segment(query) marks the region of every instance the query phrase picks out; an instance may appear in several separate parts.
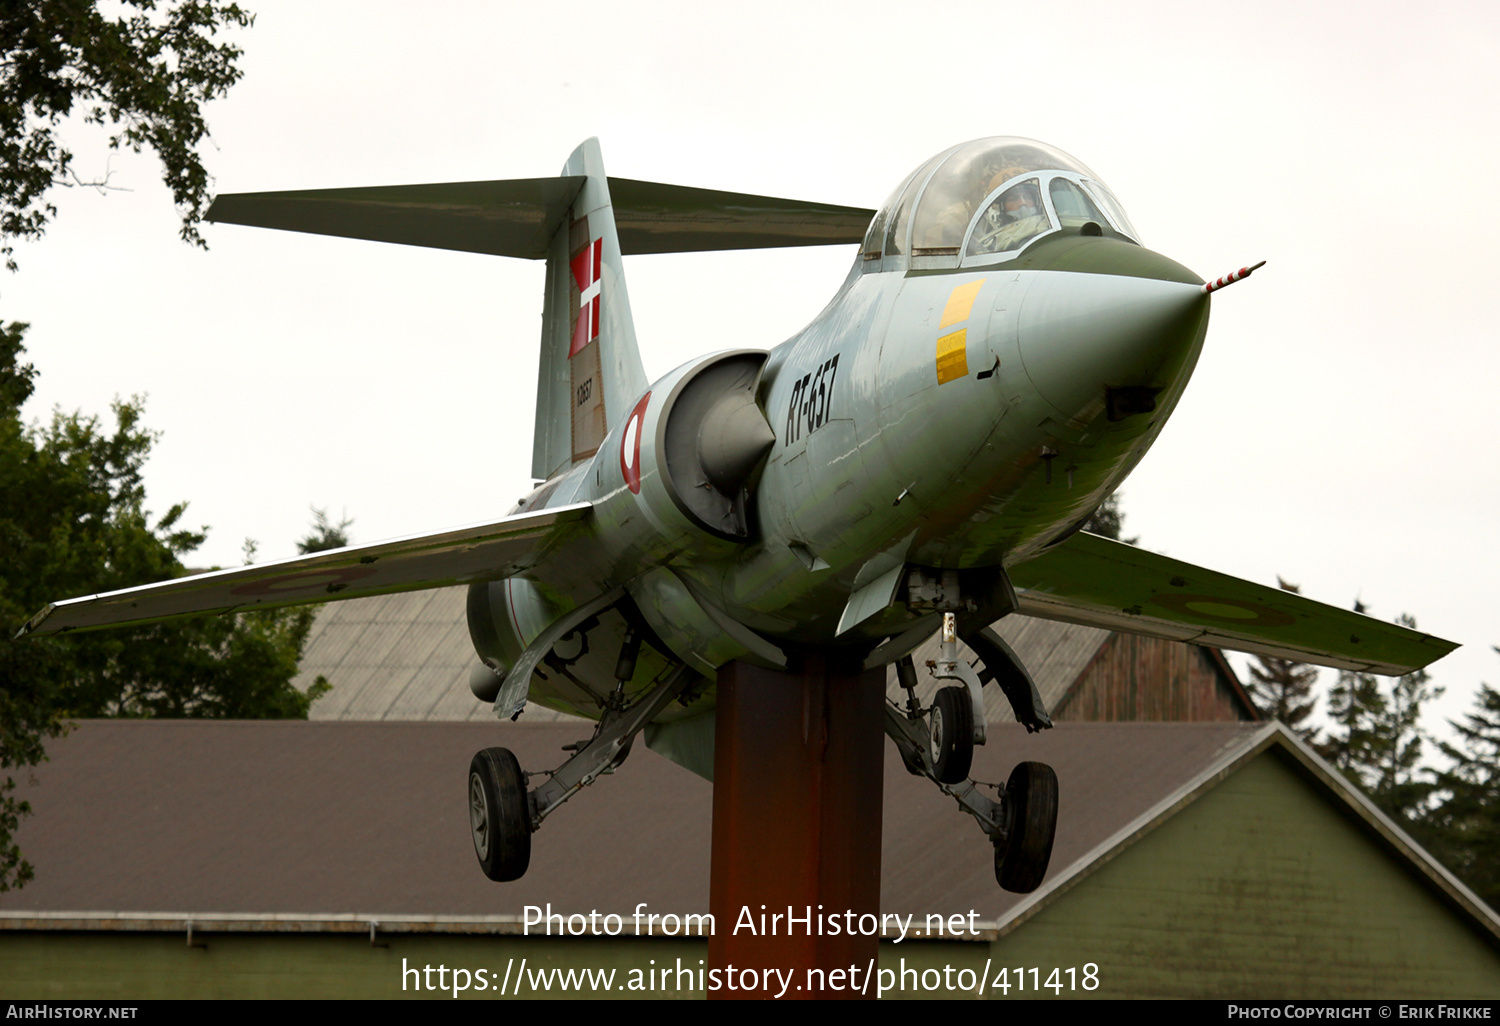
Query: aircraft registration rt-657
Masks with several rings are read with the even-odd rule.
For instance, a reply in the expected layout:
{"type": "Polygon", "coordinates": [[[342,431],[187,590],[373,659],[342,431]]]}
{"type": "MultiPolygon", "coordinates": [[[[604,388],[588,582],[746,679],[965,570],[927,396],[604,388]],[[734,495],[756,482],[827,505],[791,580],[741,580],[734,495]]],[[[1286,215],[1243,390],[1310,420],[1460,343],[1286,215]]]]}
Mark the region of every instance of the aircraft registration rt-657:
{"type": "Polygon", "coordinates": [[[528,867],[532,833],[565,799],[623,760],[638,732],[654,750],[708,777],[712,771],[715,671],[733,659],[784,669],[815,648],[869,668],[894,663],[909,701],[886,707],[885,725],[907,765],[954,797],[994,842],[997,878],[1009,890],[1032,891],[1046,872],[1056,814],[1056,775],[1042,763],[1022,762],[993,801],[967,779],[973,745],[986,739],[980,689],[993,681],[1030,731],[1052,725],[1028,672],[989,624],[1012,612],[1385,674],[1407,673],[1453,650],[1452,643],[1079,531],[1154,442],[1187,385],[1205,337],[1211,292],[1254,268],[1209,283],[1143,245],[1116,198],[1088,168],[1059,150],[1027,139],[987,137],[947,149],[920,166],[874,211],[606,177],[596,140],[578,147],[558,178],[221,196],[208,213],[212,220],[547,261],[533,460],[537,488],[495,522],[58,602],[37,613],[20,633],[53,633],[467,583],[469,630],[479,658],[470,686],[504,718],[531,702],[599,720],[595,736],[534,790],[509,750],[488,748],[472,761],[468,797],[476,854],[491,879],[517,879],[528,867]],[[621,259],[630,254],[861,242],[844,285],[809,326],[777,347],[711,353],[648,383],[637,348],[621,259]],[[944,649],[929,670],[946,683],[926,708],[916,698],[912,650],[940,630],[944,649]],[[972,666],[956,649],[960,638],[980,660],[972,666]]]}

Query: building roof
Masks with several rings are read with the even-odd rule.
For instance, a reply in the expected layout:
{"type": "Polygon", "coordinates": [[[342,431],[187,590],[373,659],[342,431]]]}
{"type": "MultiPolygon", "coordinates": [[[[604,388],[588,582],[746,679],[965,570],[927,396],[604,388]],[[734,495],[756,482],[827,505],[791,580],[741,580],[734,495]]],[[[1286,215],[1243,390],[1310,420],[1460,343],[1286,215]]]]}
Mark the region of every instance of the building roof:
{"type": "MultiPolygon", "coordinates": [[[[314,704],[309,717],[314,720],[371,721],[443,721],[494,722],[490,706],[475,699],[468,688],[469,672],[478,663],[467,632],[464,587],[402,593],[326,604],[319,608],[295,683],[304,690],[321,674],[334,688],[314,704]]],[[[1048,709],[1056,709],[1069,689],[1073,687],[1113,632],[1097,628],[1012,614],[994,625],[1032,674],[1048,709]]],[[[986,688],[986,720],[992,723],[1015,722],[1012,710],[998,688],[986,688]]],[[[522,718],[529,722],[577,720],[531,703],[522,718]]],[[[912,654],[920,670],[926,660],[938,658],[939,641],[936,634],[912,654]]],[[[1244,694],[1229,668],[1214,650],[1205,649],[1238,694],[1244,694]]],[[[924,684],[918,695],[929,702],[936,685],[924,684]]],[[[892,669],[889,679],[892,698],[899,698],[892,669]]],[[[971,662],[975,658],[965,645],[960,648],[971,662]]]]}
{"type": "MultiPolygon", "coordinates": [[[[463,784],[471,754],[497,742],[513,749],[528,770],[560,764],[560,746],[580,738],[576,724],[346,723],[90,720],[50,746],[50,759],[20,791],[35,809],[16,836],[37,877],[23,889],[0,895],[0,917],[11,920],[32,913],[152,913],[203,920],[219,913],[431,918],[520,915],[528,903],[570,912],[629,911],[642,901],[654,912],[707,910],[712,786],[639,745],[625,764],[552,815],[533,839],[532,868],[521,882],[499,885],[487,881],[473,862],[463,784]]],[[[1030,737],[1017,725],[998,726],[975,757],[975,779],[1001,781],[1018,760],[1052,763],[1059,775],[1062,809],[1050,873],[1039,892],[1025,897],[1001,891],[995,883],[989,844],[974,824],[928,782],[907,774],[887,745],[882,904],[890,912],[968,913],[1012,930],[1247,763],[1270,753],[1292,765],[1320,794],[1492,942],[1500,938],[1500,919],[1302,744],[1276,724],[1067,723],[1030,737]]]]}
{"type": "MultiPolygon", "coordinates": [[[[1065,865],[1055,856],[1048,875],[1040,889],[1019,899],[1000,916],[997,925],[1001,935],[1012,932],[1167,821],[1183,811],[1252,761],[1270,754],[1290,768],[1423,884],[1434,896],[1470,922],[1494,946],[1500,949],[1500,917],[1335,769],[1278,721],[1256,726],[1220,751],[1217,756],[1120,828],[1065,865]]],[[[1098,725],[1116,729],[1123,724],[1098,725]]]]}
{"type": "MultiPolygon", "coordinates": [[[[466,586],[392,594],[325,604],[319,607],[294,684],[305,691],[319,675],[325,677],[334,687],[314,704],[309,717],[314,720],[369,721],[465,721],[491,724],[495,718],[490,706],[477,700],[468,688],[469,673],[478,663],[466,626],[466,586]]],[[[530,704],[524,718],[533,722],[579,719],[530,704]]]]}
{"type": "MultiPolygon", "coordinates": [[[[993,625],[995,630],[1010,646],[1036,682],[1047,710],[1055,710],[1064,696],[1076,683],[1112,632],[1098,628],[1033,618],[1015,614],[1004,618],[993,625]]],[[[911,653],[921,682],[916,692],[925,705],[930,702],[938,684],[929,679],[924,667],[926,661],[940,658],[941,636],[935,634],[911,653]]],[[[984,691],[986,723],[1016,722],[1010,703],[998,687],[986,687],[984,691]]],[[[888,693],[893,701],[902,702],[892,669],[889,674],[888,693]]],[[[972,663],[977,657],[960,641],[959,653],[972,663]]]]}

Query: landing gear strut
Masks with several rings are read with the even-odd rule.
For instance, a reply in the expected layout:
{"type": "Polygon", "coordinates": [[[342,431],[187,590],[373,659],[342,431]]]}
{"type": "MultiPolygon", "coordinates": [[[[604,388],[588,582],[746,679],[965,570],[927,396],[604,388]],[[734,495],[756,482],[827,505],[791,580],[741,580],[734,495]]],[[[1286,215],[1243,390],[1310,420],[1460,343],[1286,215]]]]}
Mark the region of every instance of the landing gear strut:
{"type": "Polygon", "coordinates": [[[490,748],[477,753],[471,763],[469,778],[469,809],[476,854],[484,873],[494,881],[519,880],[529,865],[531,834],[537,830],[545,817],[600,775],[611,772],[624,761],[636,734],[669,704],[696,675],[685,665],[677,665],[655,688],[626,708],[620,688],[606,706],[592,738],[584,744],[540,786],[527,792],[525,775],[513,753],[503,748],[490,748]]]}
{"type": "MultiPolygon", "coordinates": [[[[962,685],[940,688],[930,709],[923,709],[915,694],[916,672],[909,654],[896,661],[897,679],[908,695],[905,710],[886,704],[885,727],[910,773],[930,778],[974,818],[993,845],[996,880],[1006,890],[1025,894],[1035,890],[1046,875],[1054,838],[1058,804],[1058,779],[1051,767],[1036,761],[1017,765],[993,801],[969,779],[974,743],[984,743],[982,702],[978,694],[982,680],[956,652],[952,613],[945,615],[942,659],[929,663],[935,677],[960,681],[962,685]]],[[[1052,726],[1035,686],[997,636],[984,639],[979,647],[994,653],[995,668],[986,663],[985,681],[997,679],[996,669],[1004,662],[1009,677],[998,678],[1020,720],[1030,731],[1052,726]]]]}

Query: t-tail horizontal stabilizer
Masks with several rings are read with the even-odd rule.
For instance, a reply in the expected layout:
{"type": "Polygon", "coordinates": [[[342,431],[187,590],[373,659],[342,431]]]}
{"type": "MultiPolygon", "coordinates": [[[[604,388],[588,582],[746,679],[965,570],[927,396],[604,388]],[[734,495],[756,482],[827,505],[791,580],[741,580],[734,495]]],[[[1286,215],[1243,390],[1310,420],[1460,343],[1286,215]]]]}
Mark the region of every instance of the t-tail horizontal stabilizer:
{"type": "Polygon", "coordinates": [[[1095,535],[1081,533],[1043,555],[1008,569],[1025,615],[1391,676],[1409,673],[1457,649],[1455,643],[1266,586],[1258,585],[1095,535]]]}
{"type": "MultiPolygon", "coordinates": [[[[587,179],[582,173],[549,178],[219,195],[207,212],[208,221],[522,258],[546,259],[549,243],[564,223],[587,179]]],[[[609,177],[607,181],[623,255],[861,243],[874,210],[609,177]]]]}
{"type": "Polygon", "coordinates": [[[516,575],[537,564],[589,520],[591,505],[583,503],[507,517],[499,521],[214,572],[50,604],[30,619],[17,636],[146,624],[190,615],[244,611],[470,583],[516,575]]]}

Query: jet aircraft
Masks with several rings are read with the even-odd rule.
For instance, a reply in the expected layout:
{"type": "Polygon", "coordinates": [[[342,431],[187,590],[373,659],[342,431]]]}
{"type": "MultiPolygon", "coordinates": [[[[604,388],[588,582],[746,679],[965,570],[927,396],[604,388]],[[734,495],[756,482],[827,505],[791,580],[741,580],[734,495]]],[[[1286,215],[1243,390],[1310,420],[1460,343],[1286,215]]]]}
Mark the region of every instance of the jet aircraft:
{"type": "Polygon", "coordinates": [[[36,614],[19,633],[50,633],[468,584],[468,626],[478,657],[470,688],[502,718],[517,717],[529,702],[598,720],[594,736],[535,788],[508,749],[490,747],[474,756],[467,791],[476,856],[492,880],[518,879],[529,865],[532,832],[573,793],[623,762],[635,738],[690,769],[711,777],[715,672],[734,659],[783,670],[814,648],[872,667],[894,664],[908,700],[886,706],[885,724],[907,767],[955,798],[994,843],[997,880],[1009,890],[1032,891],[1046,871],[1056,816],[1056,775],[1042,763],[1022,762],[993,799],[967,778],[974,745],[986,741],[981,689],[997,685],[1030,732],[1052,726],[1030,674],[990,625],[1011,612],[1384,674],[1405,674],[1453,650],[1452,643],[1080,531],[1153,444],[1185,389],[1205,338],[1212,292],[1254,270],[1248,267],[1210,283],[1143,244],[1119,201],[1092,170],[1062,151],[1032,140],[996,136],[952,146],[919,166],[877,211],[607,177],[595,139],[581,144],[554,178],[220,196],[210,220],[546,261],[531,493],[493,522],[56,602],[36,614]],[[715,351],[648,383],[639,356],[622,262],[627,254],[850,243],[860,248],[839,291],[806,328],[774,348],[715,351]],[[924,707],[911,651],[940,630],[944,645],[927,672],[944,684],[924,707]]]}

